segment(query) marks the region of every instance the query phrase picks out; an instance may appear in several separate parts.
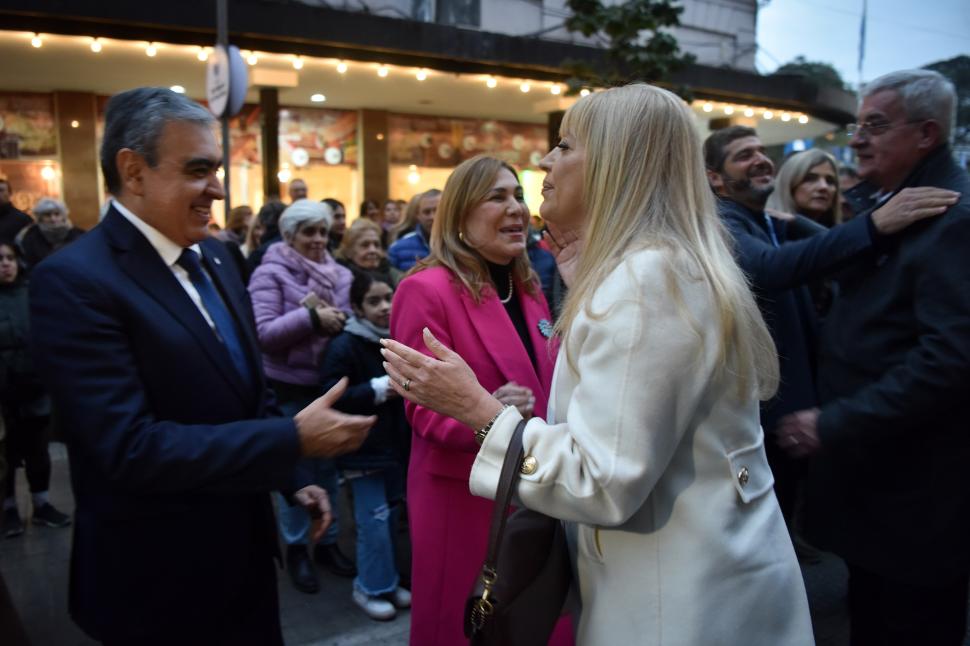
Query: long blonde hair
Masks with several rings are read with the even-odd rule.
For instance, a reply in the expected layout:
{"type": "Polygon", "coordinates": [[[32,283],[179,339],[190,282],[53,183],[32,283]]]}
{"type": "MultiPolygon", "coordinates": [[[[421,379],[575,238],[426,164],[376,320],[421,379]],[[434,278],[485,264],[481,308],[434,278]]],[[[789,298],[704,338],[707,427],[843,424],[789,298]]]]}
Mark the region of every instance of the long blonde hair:
{"type": "MultiPolygon", "coordinates": [[[[755,392],[765,400],[777,390],[779,371],[775,347],[743,273],[736,264],[718,216],[705,173],[699,138],[691,111],[681,99],[669,91],[641,83],[594,93],[581,99],[565,113],[560,134],[574,138],[585,147],[584,203],[586,215],[584,247],[576,274],[556,328],[564,340],[580,313],[596,318],[590,307],[595,291],[631,251],[652,248],[686,256],[687,263],[670,263],[670,272],[682,273],[684,265],[697,269],[713,295],[720,333],[717,373],[734,372],[739,380],[737,393],[742,400],[755,392]]],[[[679,304],[684,302],[673,276],[668,276],[667,284],[679,304]]],[[[567,343],[567,358],[572,369],[576,369],[567,343]]],[[[681,306],[688,324],[696,326],[681,306]]]]}
{"type": "Polygon", "coordinates": [[[833,205],[825,215],[825,219],[819,221],[827,226],[833,226],[842,222],[841,201],[841,191],[838,179],[839,177],[838,164],[832,155],[820,149],[812,149],[806,151],[794,153],[783,162],[776,176],[775,189],[769,197],[767,206],[791,214],[799,214],[799,208],[795,202],[794,195],[795,190],[805,179],[811,169],[823,163],[828,163],[831,167],[836,179],[833,205]]]}
{"type": "MultiPolygon", "coordinates": [[[[446,267],[463,286],[469,291],[476,302],[481,302],[483,287],[492,285],[486,261],[477,251],[464,242],[462,233],[469,213],[486,198],[501,170],[509,170],[518,182],[517,173],[510,165],[496,158],[480,155],[462,162],[449,176],[443,190],[432,227],[429,256],[416,264],[411,273],[435,266],[446,267]]],[[[532,296],[536,295],[536,276],[531,267],[527,253],[524,249],[522,254],[512,261],[512,274],[518,286],[532,296]]]]}

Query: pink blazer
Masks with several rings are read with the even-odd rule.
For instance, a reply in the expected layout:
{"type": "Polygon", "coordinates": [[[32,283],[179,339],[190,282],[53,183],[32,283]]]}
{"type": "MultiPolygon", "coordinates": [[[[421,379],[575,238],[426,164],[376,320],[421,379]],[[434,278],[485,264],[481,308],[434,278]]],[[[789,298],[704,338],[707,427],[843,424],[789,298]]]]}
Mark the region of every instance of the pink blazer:
{"type": "MultiPolygon", "coordinates": [[[[469,483],[471,467],[479,448],[469,427],[420,406],[406,403],[406,413],[413,430],[407,494],[412,548],[412,579],[411,644],[423,646],[468,646],[462,632],[463,603],[480,570],[485,553],[493,501],[470,494],[469,483]]],[[[410,276],[401,282],[393,300],[391,337],[429,355],[423,341],[422,329],[427,326],[442,343],[459,353],[472,368],[481,384],[491,392],[511,381],[530,388],[536,398],[535,414],[545,416],[557,348],[540,333],[540,321],[552,321],[541,290],[533,297],[516,288],[538,363],[534,369],[526,350],[506,311],[491,288],[486,289],[481,303],[476,303],[445,268],[431,268],[410,276]]],[[[551,643],[560,646],[573,644],[567,621],[551,643]]]]}
{"type": "MultiPolygon", "coordinates": [[[[516,290],[531,337],[537,361],[537,369],[533,369],[529,356],[501,302],[490,287],[484,288],[481,303],[477,303],[445,268],[435,267],[410,276],[401,282],[394,297],[391,325],[391,338],[430,355],[423,342],[422,329],[427,326],[438,340],[462,356],[475,373],[481,385],[490,392],[511,381],[531,389],[535,397],[535,415],[545,417],[549,392],[558,346],[542,334],[539,322],[552,323],[552,318],[542,293],[538,288],[533,298],[517,286],[516,290]]],[[[418,468],[434,474],[467,481],[478,447],[474,439],[474,430],[454,420],[406,401],[407,416],[414,433],[410,469],[418,468]]]]}

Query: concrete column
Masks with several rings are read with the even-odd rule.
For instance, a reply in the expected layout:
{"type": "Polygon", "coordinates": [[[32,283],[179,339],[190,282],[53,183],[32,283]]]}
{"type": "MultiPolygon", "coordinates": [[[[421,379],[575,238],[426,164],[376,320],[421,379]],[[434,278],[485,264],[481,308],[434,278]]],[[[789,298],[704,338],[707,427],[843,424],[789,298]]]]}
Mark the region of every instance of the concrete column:
{"type": "Polygon", "coordinates": [[[260,106],[261,138],[264,203],[274,197],[280,198],[280,184],[277,174],[279,170],[279,98],[278,89],[273,87],[261,87],[259,90],[260,106]]]}
{"type": "Polygon", "coordinates": [[[59,156],[63,188],[63,197],[73,223],[80,228],[89,229],[97,225],[100,210],[99,181],[98,166],[99,162],[96,135],[96,120],[97,116],[96,97],[93,93],[56,91],[54,95],[55,115],[58,138],[59,156]]]}
{"type": "MultiPolygon", "coordinates": [[[[389,176],[388,125],[388,115],[387,111],[362,109],[360,113],[360,126],[359,130],[360,144],[360,164],[363,181],[363,198],[375,200],[380,203],[387,199],[389,195],[389,176]]],[[[355,212],[358,205],[352,205],[355,212]]]]}

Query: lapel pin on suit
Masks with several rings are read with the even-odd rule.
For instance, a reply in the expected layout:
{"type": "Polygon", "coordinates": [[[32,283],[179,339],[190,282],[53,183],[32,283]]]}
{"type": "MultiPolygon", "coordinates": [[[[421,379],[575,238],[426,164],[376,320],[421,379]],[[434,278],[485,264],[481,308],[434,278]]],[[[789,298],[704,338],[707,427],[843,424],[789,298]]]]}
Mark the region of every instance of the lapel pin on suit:
{"type": "Polygon", "coordinates": [[[541,319],[537,324],[538,329],[541,334],[547,339],[551,338],[553,331],[553,327],[549,320],[545,319],[541,319]]]}
{"type": "Polygon", "coordinates": [[[217,265],[221,265],[221,260],[217,257],[214,257],[212,258],[213,262],[217,265]]]}

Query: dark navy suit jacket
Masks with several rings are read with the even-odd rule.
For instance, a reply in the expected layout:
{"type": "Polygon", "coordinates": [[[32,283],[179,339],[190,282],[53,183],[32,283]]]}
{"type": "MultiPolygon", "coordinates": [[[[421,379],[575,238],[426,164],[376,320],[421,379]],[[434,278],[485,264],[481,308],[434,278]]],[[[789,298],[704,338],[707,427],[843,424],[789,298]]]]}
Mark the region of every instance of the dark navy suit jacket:
{"type": "Polygon", "coordinates": [[[97,639],[129,640],[140,634],[201,624],[233,604],[246,569],[278,552],[269,490],[293,487],[299,448],[294,422],[287,418],[266,418],[275,408],[265,387],[248,295],[223,245],[214,239],[201,242],[206,268],[244,333],[241,338],[254,369],[248,386],[235,370],[228,353],[150,242],[112,207],[102,223],[78,241],[38,265],[31,282],[31,314],[36,364],[51,392],[68,445],[77,507],[71,567],[70,610],[79,625],[97,639]]]}
{"type": "MultiPolygon", "coordinates": [[[[871,248],[873,239],[868,216],[858,218],[803,239],[791,240],[789,222],[772,219],[779,246],[773,244],[763,212],[755,213],[733,200],[721,199],[718,205],[722,220],[733,237],[738,263],[749,279],[763,316],[775,342],[779,356],[781,380],[776,397],[762,404],[761,419],[766,434],[773,431],[779,418],[792,412],[814,407],[818,404],[816,374],[817,322],[807,283],[833,274],[871,248]]],[[[804,230],[810,224],[799,221],[795,223],[804,230]]]]}

